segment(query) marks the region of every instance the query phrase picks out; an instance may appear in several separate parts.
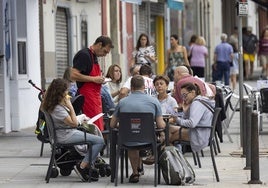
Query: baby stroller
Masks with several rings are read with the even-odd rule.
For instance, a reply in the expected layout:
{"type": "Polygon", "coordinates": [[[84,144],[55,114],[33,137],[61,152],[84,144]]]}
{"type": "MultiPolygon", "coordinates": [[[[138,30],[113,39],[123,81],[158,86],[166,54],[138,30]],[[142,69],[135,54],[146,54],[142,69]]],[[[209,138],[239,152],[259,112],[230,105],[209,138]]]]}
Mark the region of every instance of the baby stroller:
{"type": "MultiPolygon", "coordinates": [[[[56,152],[55,159],[57,166],[53,167],[52,172],[50,177],[55,178],[59,175],[59,171],[62,176],[69,176],[74,168],[77,162],[83,159],[83,153],[79,152],[79,148],[71,147],[60,147],[56,149],[56,152]],[[59,167],[60,171],[57,169],[59,167]]],[[[49,143],[49,138],[48,131],[46,126],[45,117],[44,113],[39,109],[38,116],[35,133],[37,134],[37,139],[42,142],[40,156],[42,156],[44,143],[49,143]]],[[[110,176],[111,172],[110,166],[100,157],[99,156],[95,162],[95,168],[99,170],[99,173],[101,177],[108,176],[110,176]]],[[[84,101],[84,96],[80,95],[76,96],[72,98],[72,102],[76,115],[81,114],[82,108],[84,101]]],[[[43,90],[38,87],[30,80],[28,82],[35,88],[40,91],[38,95],[39,100],[42,101],[42,99],[45,93],[45,90],[43,90]]],[[[91,129],[85,130],[88,132],[92,134],[97,134],[102,137],[100,130],[94,130],[93,126],[97,128],[98,127],[94,125],[95,124],[91,125],[91,129]]]]}

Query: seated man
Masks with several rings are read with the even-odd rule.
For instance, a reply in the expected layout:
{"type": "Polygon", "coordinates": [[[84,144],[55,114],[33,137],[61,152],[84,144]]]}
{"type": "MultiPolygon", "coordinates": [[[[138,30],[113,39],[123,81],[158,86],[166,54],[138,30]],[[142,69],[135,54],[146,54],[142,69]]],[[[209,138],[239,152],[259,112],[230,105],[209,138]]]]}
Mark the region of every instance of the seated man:
{"type": "MultiPolygon", "coordinates": [[[[146,65],[142,65],[139,70],[139,74],[142,75],[143,79],[144,79],[145,87],[144,92],[149,95],[154,96],[156,95],[156,91],[153,83],[153,79],[151,78],[152,72],[152,68],[150,66],[146,65]]],[[[131,87],[130,82],[132,77],[130,77],[125,83],[122,87],[120,91],[119,98],[120,99],[127,96],[129,93],[131,89],[131,87]]]]}
{"type": "Polygon", "coordinates": [[[214,85],[210,84],[205,82],[199,78],[195,76],[192,76],[187,67],[183,65],[184,66],[178,66],[174,71],[174,88],[175,92],[174,96],[180,106],[182,104],[183,100],[181,96],[180,95],[181,86],[186,83],[190,82],[196,84],[199,88],[201,93],[200,94],[201,96],[205,96],[210,98],[210,99],[214,98],[214,97],[216,93],[216,89],[214,85]]]}
{"type": "MultiPolygon", "coordinates": [[[[165,123],[162,116],[161,106],[157,99],[148,95],[144,93],[145,84],[144,83],[144,79],[141,75],[137,75],[132,77],[131,82],[131,94],[128,96],[120,100],[116,108],[111,120],[110,126],[113,128],[117,127],[119,112],[150,112],[154,114],[155,120],[158,128],[163,128],[165,127],[165,123]]],[[[129,179],[130,184],[131,183],[137,183],[139,180],[139,170],[137,169],[141,169],[142,162],[138,150],[129,150],[128,153],[132,168],[133,172],[129,179]]]]}

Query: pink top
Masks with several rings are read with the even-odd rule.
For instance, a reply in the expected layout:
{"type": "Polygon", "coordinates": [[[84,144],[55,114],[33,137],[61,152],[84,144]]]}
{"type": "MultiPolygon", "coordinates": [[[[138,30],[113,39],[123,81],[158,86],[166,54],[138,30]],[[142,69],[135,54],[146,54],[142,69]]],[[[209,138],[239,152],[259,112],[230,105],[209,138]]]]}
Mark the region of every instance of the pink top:
{"type": "Polygon", "coordinates": [[[205,58],[207,54],[208,56],[208,50],[205,46],[201,45],[198,45],[194,44],[191,48],[191,52],[192,56],[191,58],[190,65],[196,67],[205,67],[205,58]]]}

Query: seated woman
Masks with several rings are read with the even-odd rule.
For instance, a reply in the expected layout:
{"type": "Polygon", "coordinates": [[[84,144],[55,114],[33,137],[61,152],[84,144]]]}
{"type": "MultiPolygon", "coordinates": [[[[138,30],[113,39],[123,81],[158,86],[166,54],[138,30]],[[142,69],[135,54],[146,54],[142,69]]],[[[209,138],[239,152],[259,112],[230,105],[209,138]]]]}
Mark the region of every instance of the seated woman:
{"type": "Polygon", "coordinates": [[[215,107],[215,101],[208,98],[200,95],[200,90],[196,84],[190,83],[186,83],[181,86],[180,94],[183,100],[183,109],[184,113],[183,117],[175,117],[176,123],[180,126],[174,126],[173,131],[170,136],[170,142],[172,143],[175,141],[190,141],[190,144],[193,151],[199,151],[208,146],[209,139],[211,128],[196,128],[196,126],[211,126],[212,118],[213,118],[213,114],[208,107],[206,107],[204,103],[208,105],[213,108],[215,107]]]}
{"type": "MultiPolygon", "coordinates": [[[[68,95],[69,89],[69,82],[64,79],[58,78],[54,79],[46,91],[45,96],[42,103],[42,109],[46,111],[51,114],[53,120],[56,128],[73,127],[73,128],[78,127],[79,123],[70,100],[70,96],[68,95]]],[[[86,168],[93,164],[104,145],[104,141],[103,138],[96,135],[88,134],[87,132],[86,138],[92,145],[92,164],[89,164],[88,157],[89,159],[89,151],[85,156],[81,162],[75,166],[75,170],[78,175],[83,181],[87,181],[89,177],[88,177],[86,168]]],[[[70,143],[75,142],[84,141],[84,132],[76,129],[57,129],[56,132],[57,138],[60,143],[70,143]]],[[[96,175],[96,171],[92,171],[92,180],[98,180],[98,172],[96,175]]]]}

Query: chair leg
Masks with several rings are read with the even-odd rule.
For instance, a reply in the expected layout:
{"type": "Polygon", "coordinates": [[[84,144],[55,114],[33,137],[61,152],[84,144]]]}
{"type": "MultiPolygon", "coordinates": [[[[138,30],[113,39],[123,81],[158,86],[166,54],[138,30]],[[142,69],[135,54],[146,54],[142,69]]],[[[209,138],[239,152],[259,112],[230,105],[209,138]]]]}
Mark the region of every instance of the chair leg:
{"type": "Polygon", "coordinates": [[[219,147],[219,142],[217,134],[215,132],[215,139],[218,153],[221,153],[220,146],[219,147]]]}
{"type": "Polygon", "coordinates": [[[216,181],[219,182],[219,180],[220,182],[219,177],[216,164],[213,151],[213,147],[214,146],[210,145],[210,149],[211,157],[212,161],[215,174],[216,178],[216,181]]]}
{"type": "MultiPolygon", "coordinates": [[[[91,144],[87,144],[87,146],[89,153],[89,164],[92,164],[92,145],[91,144]]],[[[89,165],[89,169],[88,174],[89,174],[89,178],[88,182],[91,182],[91,179],[92,167],[93,166],[89,165]]]]}
{"type": "Polygon", "coordinates": [[[157,187],[158,175],[158,155],[157,148],[154,148],[154,152],[153,150],[154,154],[154,160],[155,158],[154,165],[154,187],[157,187]]]}
{"type": "Polygon", "coordinates": [[[44,156],[43,155],[44,142],[41,142],[41,148],[40,153],[40,157],[44,156]]]}
{"type": "Polygon", "coordinates": [[[46,179],[46,183],[49,183],[49,179],[50,179],[52,173],[52,169],[54,165],[55,153],[56,152],[54,148],[52,148],[52,151],[50,160],[46,176],[45,181],[46,179]]]}
{"type": "Polygon", "coordinates": [[[202,149],[201,152],[201,156],[204,157],[204,153],[202,149]]]}
{"type": "Polygon", "coordinates": [[[211,143],[214,149],[214,151],[215,155],[219,154],[217,152],[216,144],[217,143],[213,142],[211,143]]]}
{"type": "Polygon", "coordinates": [[[120,173],[121,177],[121,183],[123,183],[124,175],[124,162],[125,152],[128,152],[124,150],[121,150],[120,155],[121,156],[120,159],[120,163],[121,175],[120,173]]]}
{"type": "Polygon", "coordinates": [[[128,151],[125,151],[125,168],[126,174],[126,178],[128,178],[128,151]]]}
{"type": "Polygon", "coordinates": [[[121,154],[121,150],[122,149],[118,148],[116,153],[116,157],[115,170],[115,177],[114,182],[116,187],[118,184],[118,170],[119,162],[119,158],[121,154]]]}
{"type": "Polygon", "coordinates": [[[196,167],[197,163],[196,156],[195,157],[195,152],[192,151],[193,161],[194,159],[194,164],[196,167]]]}
{"type": "Polygon", "coordinates": [[[201,169],[201,163],[198,152],[196,152],[196,156],[199,169],[200,167],[201,169]]]}

